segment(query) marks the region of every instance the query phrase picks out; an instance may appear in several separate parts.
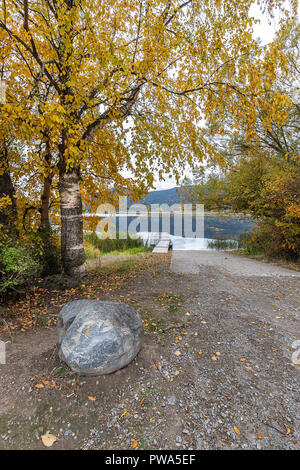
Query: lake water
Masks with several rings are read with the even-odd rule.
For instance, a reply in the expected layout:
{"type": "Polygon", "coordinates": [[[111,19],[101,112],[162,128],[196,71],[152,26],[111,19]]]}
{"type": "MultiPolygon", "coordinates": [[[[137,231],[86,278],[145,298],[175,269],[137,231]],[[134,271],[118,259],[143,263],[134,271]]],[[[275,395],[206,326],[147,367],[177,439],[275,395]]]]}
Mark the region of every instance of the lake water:
{"type": "MultiPolygon", "coordinates": [[[[215,249],[208,246],[210,242],[214,241],[214,239],[202,238],[179,237],[179,236],[170,235],[172,242],[173,246],[173,250],[179,251],[184,250],[213,250],[215,249]]],[[[148,243],[151,238],[151,232],[141,232],[140,235],[143,240],[145,244],[148,243]]],[[[234,243],[236,243],[236,248],[238,248],[238,243],[234,240],[230,240],[234,243]]],[[[229,250],[231,249],[226,249],[229,250]]]]}
{"type": "Polygon", "coordinates": [[[138,233],[146,243],[151,236],[151,232],[168,232],[172,241],[174,250],[209,250],[208,243],[216,239],[229,239],[234,240],[242,233],[250,231],[255,222],[250,217],[244,216],[205,214],[204,219],[204,226],[203,237],[199,238],[186,237],[184,233],[184,224],[191,226],[194,232],[196,229],[196,217],[192,215],[187,217],[184,221],[181,235],[174,228],[174,217],[171,213],[169,220],[163,222],[162,217],[157,215],[151,217],[139,215],[139,224],[136,224],[137,220],[137,216],[130,215],[130,216],[119,215],[114,219],[106,216],[105,219],[110,221],[116,228],[122,232],[128,231],[130,233],[138,233]],[[135,229],[132,231],[132,226],[135,229]]]}

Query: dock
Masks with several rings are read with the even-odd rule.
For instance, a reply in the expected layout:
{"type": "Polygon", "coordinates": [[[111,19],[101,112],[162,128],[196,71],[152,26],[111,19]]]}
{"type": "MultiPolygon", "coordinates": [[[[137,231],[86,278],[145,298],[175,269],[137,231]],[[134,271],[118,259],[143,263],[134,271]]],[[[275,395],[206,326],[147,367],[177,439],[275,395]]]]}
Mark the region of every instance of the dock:
{"type": "Polygon", "coordinates": [[[154,254],[168,253],[169,249],[172,248],[172,242],[170,236],[170,234],[166,232],[161,232],[163,233],[157,233],[153,234],[152,239],[155,243],[155,247],[152,252],[154,254]]]}

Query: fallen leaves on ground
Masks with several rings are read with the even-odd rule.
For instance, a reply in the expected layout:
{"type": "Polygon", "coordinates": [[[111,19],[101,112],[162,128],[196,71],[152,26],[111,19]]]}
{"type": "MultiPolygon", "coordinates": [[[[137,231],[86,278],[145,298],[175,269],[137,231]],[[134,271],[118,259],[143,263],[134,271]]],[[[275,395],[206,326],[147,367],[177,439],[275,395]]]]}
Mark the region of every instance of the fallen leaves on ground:
{"type": "Polygon", "coordinates": [[[132,448],[134,449],[138,446],[138,442],[136,439],[132,444],[132,448]]]}
{"type": "Polygon", "coordinates": [[[57,440],[56,436],[52,434],[48,433],[45,434],[41,436],[42,443],[43,443],[45,447],[51,447],[57,440]]]}
{"type": "Polygon", "coordinates": [[[94,293],[97,292],[102,295],[118,289],[136,277],[140,271],[147,269],[154,269],[161,264],[163,260],[169,259],[170,255],[162,255],[156,258],[149,254],[143,254],[136,259],[137,262],[129,269],[122,273],[115,271],[113,266],[107,265],[108,271],[95,270],[88,273],[88,281],[77,288],[73,288],[65,291],[59,290],[48,290],[39,286],[35,287],[19,300],[10,306],[10,315],[3,324],[0,324],[0,333],[6,332],[10,335],[17,331],[21,331],[24,333],[29,329],[36,327],[52,328],[56,325],[58,313],[63,306],[70,301],[85,298],[94,298],[94,293]]]}
{"type": "Polygon", "coordinates": [[[38,384],[37,385],[36,383],[35,388],[40,389],[44,388],[44,385],[41,383],[38,384]]]}

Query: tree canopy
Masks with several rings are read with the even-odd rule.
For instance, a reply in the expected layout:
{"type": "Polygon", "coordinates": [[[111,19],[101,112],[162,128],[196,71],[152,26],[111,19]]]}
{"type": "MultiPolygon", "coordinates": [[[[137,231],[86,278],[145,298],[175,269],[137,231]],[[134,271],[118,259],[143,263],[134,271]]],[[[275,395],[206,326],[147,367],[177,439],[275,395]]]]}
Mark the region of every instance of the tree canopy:
{"type": "MultiPolygon", "coordinates": [[[[223,156],[211,142],[203,123],[208,120],[215,125],[220,134],[224,134],[223,123],[229,112],[232,117],[232,126],[237,129],[243,124],[248,141],[254,136],[258,109],[264,107],[263,127],[268,128],[272,121],[283,122],[282,109],[288,102],[286,94],[276,93],[265,102],[265,89],[271,89],[275,79],[278,65],[285,66],[286,58],[276,41],[263,49],[253,37],[254,19],[248,14],[254,0],[117,0],[112,2],[103,0],[3,0],[0,15],[0,39],[2,43],[2,69],[8,77],[7,100],[1,108],[1,130],[8,126],[10,135],[17,129],[16,142],[25,143],[27,151],[12,158],[11,171],[15,172],[21,157],[25,160],[24,171],[38,172],[40,185],[48,184],[47,196],[43,199],[46,204],[60,192],[62,258],[65,271],[74,275],[84,274],[82,195],[90,202],[107,199],[115,187],[114,195],[129,190],[133,197],[138,197],[153,185],[153,172],[157,171],[160,177],[171,172],[179,179],[185,166],[207,158],[220,163],[224,161],[223,156]],[[125,168],[133,176],[126,178],[121,174],[125,168]]],[[[282,29],[289,23],[291,14],[297,9],[297,1],[292,1],[292,13],[286,9],[284,0],[265,0],[259,5],[271,14],[277,6],[282,12],[282,29]]]]}
{"type": "Polygon", "coordinates": [[[299,26],[296,22],[291,24],[278,37],[285,59],[285,68],[278,68],[275,80],[271,88],[265,87],[260,104],[257,108],[257,113],[253,128],[254,136],[249,140],[246,127],[240,126],[237,133],[232,126],[233,117],[228,112],[224,125],[225,133],[223,137],[217,134],[212,137],[226,161],[227,167],[204,176],[199,170],[195,171],[194,186],[186,188],[187,195],[196,202],[202,201],[208,209],[229,209],[250,214],[260,222],[261,230],[256,230],[254,236],[256,245],[261,236],[272,254],[289,254],[295,257],[300,257],[300,134],[299,117],[300,105],[299,85],[300,73],[297,64],[299,64],[300,36],[299,26]],[[279,96],[284,96],[286,101],[282,108],[280,120],[272,116],[273,100],[279,96]],[[271,116],[270,122],[265,126],[266,115],[271,116]]]}

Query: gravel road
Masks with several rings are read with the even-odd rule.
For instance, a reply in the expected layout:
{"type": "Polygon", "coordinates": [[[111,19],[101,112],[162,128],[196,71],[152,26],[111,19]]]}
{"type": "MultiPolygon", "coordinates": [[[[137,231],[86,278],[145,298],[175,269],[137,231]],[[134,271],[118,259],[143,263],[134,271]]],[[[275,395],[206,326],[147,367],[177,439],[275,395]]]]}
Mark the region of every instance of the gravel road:
{"type": "MultiPolygon", "coordinates": [[[[111,375],[99,377],[78,377],[66,368],[57,355],[57,334],[55,328],[37,328],[14,334],[7,346],[7,365],[0,365],[0,449],[42,449],[41,435],[49,431],[58,438],[52,448],[61,449],[232,449],[300,449],[300,380],[299,273],[270,264],[246,259],[228,253],[214,252],[175,252],[166,256],[149,254],[149,260],[154,260],[156,264],[147,264],[141,257],[141,269],[137,270],[135,265],[126,274],[106,274],[96,287],[88,290],[88,296],[129,303],[139,311],[143,319],[146,334],[143,348],[135,360],[127,367],[111,375]]],[[[62,302],[61,293],[54,293],[50,299],[48,294],[48,307],[58,314],[62,302]]],[[[87,292],[82,289],[72,291],[72,298],[86,298],[87,292]]]]}
{"type": "Polygon", "coordinates": [[[206,267],[213,267],[215,268],[233,275],[242,276],[271,276],[300,277],[300,272],[290,270],[277,265],[239,256],[222,251],[174,251],[172,255],[171,270],[177,273],[190,273],[194,274],[199,272],[199,268],[206,267]]]}

